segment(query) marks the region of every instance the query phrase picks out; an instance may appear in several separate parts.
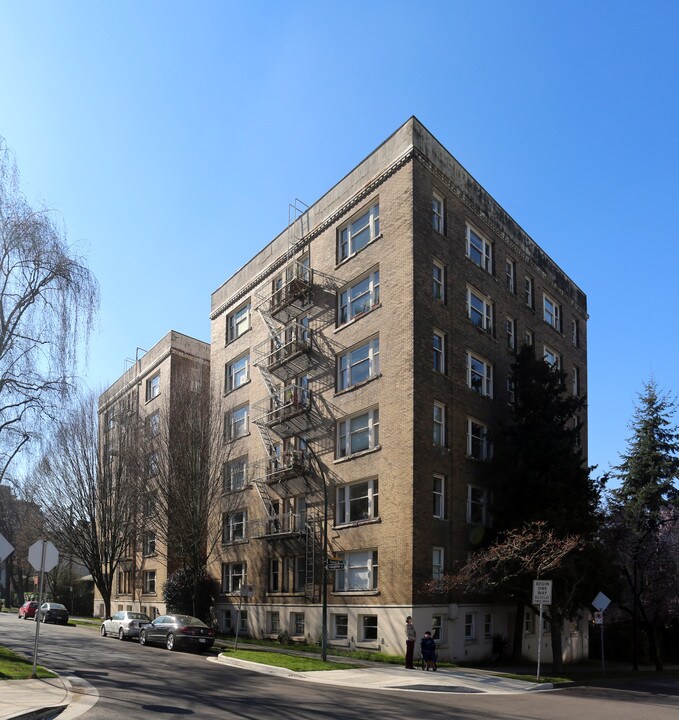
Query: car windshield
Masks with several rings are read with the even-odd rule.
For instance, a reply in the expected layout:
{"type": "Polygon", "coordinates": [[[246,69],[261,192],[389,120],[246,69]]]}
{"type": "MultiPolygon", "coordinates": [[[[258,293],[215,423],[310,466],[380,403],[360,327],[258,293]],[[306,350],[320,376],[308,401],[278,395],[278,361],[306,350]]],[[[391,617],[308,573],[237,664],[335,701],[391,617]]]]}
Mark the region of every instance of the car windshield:
{"type": "Polygon", "coordinates": [[[129,612],[127,615],[128,619],[139,620],[144,620],[149,621],[150,619],[146,614],[142,613],[129,612]]]}

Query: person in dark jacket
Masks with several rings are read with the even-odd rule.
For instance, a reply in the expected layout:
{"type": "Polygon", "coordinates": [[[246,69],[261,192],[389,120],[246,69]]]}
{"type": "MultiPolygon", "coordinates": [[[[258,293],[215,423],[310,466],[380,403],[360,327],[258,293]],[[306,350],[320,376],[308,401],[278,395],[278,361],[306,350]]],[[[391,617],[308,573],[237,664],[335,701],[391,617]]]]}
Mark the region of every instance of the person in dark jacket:
{"type": "Polygon", "coordinates": [[[430,631],[426,631],[420,643],[422,659],[426,662],[426,671],[432,670],[437,671],[436,658],[436,645],[430,631]]]}

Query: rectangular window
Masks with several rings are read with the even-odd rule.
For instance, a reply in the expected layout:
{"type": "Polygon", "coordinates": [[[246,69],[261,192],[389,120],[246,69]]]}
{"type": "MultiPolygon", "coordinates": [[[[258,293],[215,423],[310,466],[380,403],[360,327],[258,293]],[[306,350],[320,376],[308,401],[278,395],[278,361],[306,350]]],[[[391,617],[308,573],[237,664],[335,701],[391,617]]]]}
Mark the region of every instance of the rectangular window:
{"type": "Polygon", "coordinates": [[[488,331],[492,331],[492,303],[485,297],[471,288],[467,288],[467,314],[473,325],[488,331]]]}
{"type": "Polygon", "coordinates": [[[274,593],[280,592],[280,561],[274,558],[269,560],[269,592],[274,593]]]}
{"type": "Polygon", "coordinates": [[[484,613],[484,639],[488,639],[492,638],[493,632],[492,613],[484,613]]]}
{"type": "Polygon", "coordinates": [[[445,476],[436,474],[433,477],[433,517],[442,519],[445,518],[445,476]]]}
{"type": "Polygon", "coordinates": [[[362,591],[369,591],[378,589],[378,550],[368,550],[356,552],[344,553],[339,556],[345,563],[345,569],[335,571],[335,591],[341,592],[362,591]]]}
{"type": "Polygon", "coordinates": [[[492,366],[488,361],[481,357],[468,352],[467,355],[467,385],[473,390],[483,396],[492,398],[493,394],[493,370],[492,366]]]}
{"type": "Polygon", "coordinates": [[[445,616],[439,615],[432,615],[431,629],[432,637],[437,643],[444,642],[444,628],[443,617],[445,616]]]}
{"type": "Polygon", "coordinates": [[[580,395],[580,374],[578,366],[574,365],[572,367],[572,376],[571,381],[572,389],[572,393],[575,397],[580,395]]]}
{"type": "Polygon", "coordinates": [[[156,537],[155,533],[151,532],[146,532],[143,536],[142,548],[142,552],[144,556],[150,556],[155,554],[156,550],[156,537]]]}
{"type": "Polygon", "coordinates": [[[249,380],[249,354],[247,354],[226,365],[226,392],[230,392],[244,384],[249,380]]]}
{"type": "Polygon", "coordinates": [[[467,523],[471,525],[479,525],[485,527],[490,527],[490,495],[489,491],[483,488],[471,485],[467,485],[467,523]]]}
{"type": "Polygon", "coordinates": [[[531,609],[527,608],[525,609],[524,624],[524,630],[526,634],[534,634],[536,624],[535,619],[536,617],[534,612],[531,609]]]}
{"type": "Polygon", "coordinates": [[[443,576],[444,566],[444,547],[434,547],[432,550],[432,579],[437,580],[443,576]]]}
{"type": "Polygon", "coordinates": [[[512,350],[516,350],[516,321],[512,316],[508,316],[506,321],[507,343],[508,348],[512,350]]]}
{"type": "Polygon", "coordinates": [[[433,405],[433,446],[444,447],[447,447],[446,428],[446,406],[442,403],[435,401],[433,405]]]}
{"type": "Polygon", "coordinates": [[[245,582],[246,574],[246,568],[245,563],[222,563],[222,593],[238,593],[245,582]]]}
{"type": "Polygon", "coordinates": [[[131,571],[119,571],[118,576],[118,595],[125,595],[130,594],[131,590],[131,571]]]}
{"type": "Polygon", "coordinates": [[[465,640],[474,640],[476,635],[475,626],[475,617],[473,613],[466,613],[464,623],[464,636],[465,640]]]}
{"type": "Polygon", "coordinates": [[[543,357],[544,361],[548,363],[552,367],[558,370],[561,366],[561,358],[559,353],[558,353],[552,348],[550,346],[544,345],[544,352],[543,357]]]}
{"type": "Polygon", "coordinates": [[[534,308],[534,299],[533,280],[531,276],[526,276],[524,288],[525,292],[524,296],[526,305],[530,308],[534,308]]]}
{"type": "Polygon", "coordinates": [[[160,374],[158,373],[146,381],[146,400],[147,402],[154,398],[158,396],[160,392],[160,374]]]}
{"type": "Polygon", "coordinates": [[[433,333],[433,370],[445,375],[446,369],[446,359],[445,355],[446,343],[446,335],[441,331],[435,329],[433,333]]]}
{"type": "Polygon", "coordinates": [[[572,345],[577,348],[579,345],[579,323],[577,319],[573,318],[572,323],[572,332],[571,330],[572,338],[572,345]]]}
{"type": "Polygon", "coordinates": [[[247,455],[228,462],[224,465],[223,488],[223,492],[233,492],[241,490],[245,487],[247,474],[247,455]]]}
{"type": "Polygon", "coordinates": [[[379,517],[378,490],[378,479],[375,478],[342,486],[337,489],[337,503],[336,520],[338,525],[369,520],[379,517]]]}
{"type": "Polygon", "coordinates": [[[367,381],[379,374],[379,338],[376,337],[338,356],[338,390],[344,390],[367,381]]]}
{"type": "Polygon", "coordinates": [[[515,404],[515,385],[513,376],[508,375],[506,384],[507,394],[507,404],[513,407],[515,404]]]}
{"type": "Polygon", "coordinates": [[[467,240],[467,256],[476,264],[487,272],[492,273],[492,247],[490,243],[467,224],[466,232],[467,240]]]}
{"type": "Polygon", "coordinates": [[[304,613],[291,613],[291,621],[292,635],[296,637],[300,637],[304,636],[305,632],[305,617],[304,613]]]}
{"type": "Polygon", "coordinates": [[[277,635],[280,631],[280,613],[277,611],[271,611],[267,613],[267,628],[269,634],[277,635]]]}
{"type": "Polygon", "coordinates": [[[342,325],[359,316],[367,312],[380,302],[379,283],[379,271],[375,270],[352,285],[339,294],[338,315],[338,325],[342,325]]]}
{"type": "Polygon", "coordinates": [[[470,458],[483,461],[490,459],[492,452],[491,444],[488,438],[488,428],[483,424],[478,421],[472,419],[468,419],[467,448],[467,453],[470,458]]]}
{"type": "Polygon", "coordinates": [[[361,641],[376,641],[378,637],[378,619],[377,615],[362,615],[360,624],[361,628],[361,641]]]}
{"type": "Polygon", "coordinates": [[[231,342],[244,334],[250,327],[250,304],[247,303],[234,312],[227,316],[227,343],[231,342]]]}
{"type": "Polygon", "coordinates": [[[367,211],[341,229],[339,235],[338,260],[341,261],[356,253],[362,249],[370,242],[379,236],[379,204],[376,203],[367,211]]]}
{"type": "Polygon", "coordinates": [[[304,592],[306,580],[306,558],[303,556],[296,556],[294,560],[295,564],[294,579],[294,592],[304,592]]]}
{"type": "Polygon", "coordinates": [[[534,333],[530,330],[526,330],[524,336],[524,344],[527,346],[533,346],[534,344],[534,333]]]}
{"type": "Polygon", "coordinates": [[[246,405],[233,410],[228,414],[227,423],[228,440],[233,440],[244,436],[248,433],[249,427],[248,417],[249,415],[249,407],[246,405]]]}
{"type": "Polygon", "coordinates": [[[246,536],[246,511],[236,511],[238,512],[223,513],[222,518],[222,543],[229,543],[243,541],[246,536]]]}
{"type": "Polygon", "coordinates": [[[435,231],[444,234],[444,201],[442,197],[434,193],[432,197],[432,226],[435,231]]]}
{"type": "Polygon", "coordinates": [[[514,293],[516,292],[516,282],[515,284],[516,269],[515,262],[510,259],[506,259],[506,286],[509,292],[514,293]]]}
{"type": "Polygon", "coordinates": [[[143,572],[143,592],[146,594],[156,594],[156,570],[148,570],[143,572]]]}
{"type": "Polygon", "coordinates": [[[239,617],[239,632],[242,634],[248,632],[248,619],[247,610],[240,610],[239,617]]]}
{"type": "Polygon", "coordinates": [[[544,293],[543,298],[543,319],[556,330],[560,332],[561,330],[561,309],[559,304],[554,301],[551,297],[544,293]]]}
{"type": "Polygon", "coordinates": [[[379,444],[379,410],[376,408],[338,422],[337,427],[337,449],[336,453],[338,458],[345,457],[368,450],[375,449],[379,444]]]}
{"type": "Polygon", "coordinates": [[[344,639],[348,638],[348,615],[344,614],[332,614],[333,624],[332,623],[333,630],[333,637],[336,639],[344,639]]]}
{"type": "Polygon", "coordinates": [[[446,272],[445,265],[434,259],[432,267],[432,296],[434,300],[445,304],[446,296],[445,290],[446,280],[446,272]]]}

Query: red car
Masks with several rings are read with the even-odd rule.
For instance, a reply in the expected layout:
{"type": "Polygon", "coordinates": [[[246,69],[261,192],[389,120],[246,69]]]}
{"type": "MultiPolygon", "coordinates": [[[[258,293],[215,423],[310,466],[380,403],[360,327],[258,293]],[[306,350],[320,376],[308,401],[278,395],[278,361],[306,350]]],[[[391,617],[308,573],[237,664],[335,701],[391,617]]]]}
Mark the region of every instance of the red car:
{"type": "Polygon", "coordinates": [[[39,606],[38,601],[27,601],[19,608],[18,615],[18,619],[34,619],[39,606]]]}

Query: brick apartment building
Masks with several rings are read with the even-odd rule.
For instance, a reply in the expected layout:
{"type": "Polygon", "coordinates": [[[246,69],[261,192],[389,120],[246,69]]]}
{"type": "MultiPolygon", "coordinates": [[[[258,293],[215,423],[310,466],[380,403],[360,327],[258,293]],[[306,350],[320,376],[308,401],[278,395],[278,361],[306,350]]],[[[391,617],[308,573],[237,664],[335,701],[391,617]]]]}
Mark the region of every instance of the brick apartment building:
{"type": "MultiPolygon", "coordinates": [[[[270,636],[317,640],[320,634],[324,546],[324,512],[327,507],[327,554],[332,560],[327,595],[329,643],[403,654],[405,615],[412,614],[419,634],[433,629],[442,659],[473,660],[490,655],[493,634],[512,635],[514,607],[452,603],[425,592],[423,587],[477,547],[490,523],[490,489],[482,483],[480,468],[493,451],[488,434],[514,399],[510,372],[515,350],[524,342],[567,373],[574,394],[587,391],[586,296],[416,119],[412,118],[313,205],[294,209],[289,227],[213,293],[211,308],[211,392],[221,399],[229,457],[224,466],[225,509],[215,509],[223,533],[211,570],[222,580],[218,616],[221,629],[270,636]]],[[[587,623],[570,626],[563,642],[569,661],[587,654],[587,623]]],[[[535,655],[538,634],[531,611],[525,618],[524,654],[535,655]]]]}
{"type": "MultiPolygon", "coordinates": [[[[188,382],[207,397],[209,390],[209,344],[172,330],[148,351],[137,348],[137,357],[130,368],[99,397],[99,451],[103,462],[115,463],[125,461],[119,457],[121,432],[134,432],[134,440],[128,448],[133,447],[143,468],[142,482],[157,473],[159,460],[154,440],[161,433],[168,432],[168,424],[160,415],[172,411],[173,404],[181,399],[181,394],[172,390],[188,382]]],[[[175,568],[171,551],[148,523],[144,506],[145,498],[140,490],[139,497],[140,523],[137,542],[130,546],[128,555],[119,566],[111,600],[111,611],[130,610],[145,612],[152,618],[165,613],[162,589],[169,575],[175,568]]],[[[104,603],[95,587],[94,615],[104,617],[104,603]]]]}

